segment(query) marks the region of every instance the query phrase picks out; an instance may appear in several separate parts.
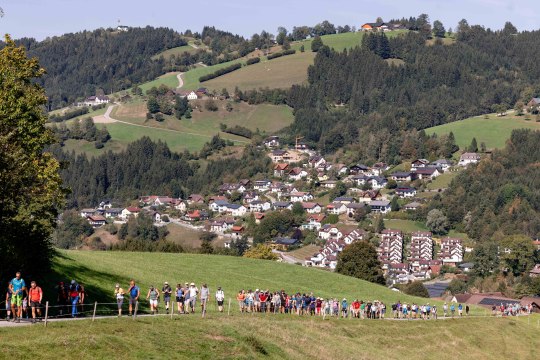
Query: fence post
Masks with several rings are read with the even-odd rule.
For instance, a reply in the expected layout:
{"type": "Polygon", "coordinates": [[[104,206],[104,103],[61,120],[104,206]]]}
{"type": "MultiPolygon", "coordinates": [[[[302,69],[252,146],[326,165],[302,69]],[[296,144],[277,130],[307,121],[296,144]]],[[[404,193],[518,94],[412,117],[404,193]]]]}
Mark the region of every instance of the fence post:
{"type": "Polygon", "coordinates": [[[47,300],[46,304],[45,313],[44,326],[47,327],[48,317],[49,302],[47,300]]]}
{"type": "Polygon", "coordinates": [[[98,305],[97,300],[94,305],[93,315],[92,318],[92,322],[94,322],[96,314],[97,307],[97,303],[98,305]]]}
{"type": "Polygon", "coordinates": [[[228,316],[230,316],[230,312],[231,302],[231,298],[229,298],[228,309],[228,316]]]}
{"type": "Polygon", "coordinates": [[[174,312],[174,306],[175,304],[172,299],[170,302],[171,313],[171,317],[170,315],[171,320],[172,320],[174,312]]]}
{"type": "Polygon", "coordinates": [[[133,317],[133,319],[134,321],[137,315],[138,307],[138,305],[139,303],[137,299],[135,306],[133,317]]]}

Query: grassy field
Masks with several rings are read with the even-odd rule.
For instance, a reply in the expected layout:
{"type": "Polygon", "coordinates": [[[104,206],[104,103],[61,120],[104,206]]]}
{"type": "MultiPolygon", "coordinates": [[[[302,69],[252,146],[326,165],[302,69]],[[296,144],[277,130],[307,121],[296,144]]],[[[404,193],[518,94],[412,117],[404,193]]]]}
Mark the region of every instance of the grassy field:
{"type": "Polygon", "coordinates": [[[153,56],[152,59],[155,60],[162,56],[166,59],[170,58],[172,55],[177,56],[187,52],[191,54],[196,53],[197,49],[189,45],[184,45],[186,46],[182,46],[174,48],[169,49],[158,54],[153,56]]]}
{"type": "Polygon", "coordinates": [[[301,318],[294,316],[262,316],[250,317],[237,314],[231,316],[210,314],[203,320],[198,316],[188,316],[171,320],[165,317],[139,318],[136,322],[126,318],[120,319],[100,320],[94,323],[83,321],[64,323],[53,323],[45,330],[41,326],[18,328],[0,329],[0,333],[5,344],[0,350],[3,358],[57,358],[59,351],[76,353],[78,359],[108,359],[129,357],[135,359],[156,359],[160,358],[191,359],[393,359],[536,359],[540,339],[537,335],[536,316],[529,320],[525,318],[498,318],[494,319],[478,318],[425,322],[371,321],[301,318]]]}
{"type": "Polygon", "coordinates": [[[484,116],[479,116],[426,129],[426,134],[430,135],[434,133],[441,135],[453,132],[457,144],[462,150],[470,145],[473,137],[475,137],[479,146],[483,141],[487,148],[501,148],[505,146],[505,142],[510,136],[513,129],[526,128],[540,130],[540,123],[535,121],[533,115],[529,121],[525,120],[525,116],[519,116],[510,115],[502,117],[498,117],[491,113],[486,120],[484,116]]]}
{"type": "Polygon", "coordinates": [[[199,248],[202,242],[200,239],[201,232],[196,230],[191,229],[186,227],[170,223],[167,226],[169,233],[165,239],[179,244],[184,247],[191,248],[199,248]]]}
{"type": "Polygon", "coordinates": [[[288,252],[287,255],[291,256],[297,259],[301,262],[303,262],[304,261],[306,257],[310,257],[312,256],[320,250],[320,247],[315,245],[307,245],[295,250],[288,252]]]}
{"type": "Polygon", "coordinates": [[[165,85],[173,89],[178,87],[179,83],[177,76],[178,72],[171,72],[163,75],[154,80],[140,85],[139,87],[145,92],[152,88],[153,86],[158,87],[161,85],[165,85]]]}
{"type": "Polygon", "coordinates": [[[409,233],[417,231],[427,231],[427,227],[422,223],[409,220],[393,219],[384,220],[386,230],[387,229],[392,229],[401,230],[402,232],[409,233]]]}
{"type": "Polygon", "coordinates": [[[432,190],[434,190],[443,188],[447,188],[452,180],[459,174],[459,171],[446,171],[446,172],[439,176],[429,183],[427,185],[427,189],[432,190]]]}

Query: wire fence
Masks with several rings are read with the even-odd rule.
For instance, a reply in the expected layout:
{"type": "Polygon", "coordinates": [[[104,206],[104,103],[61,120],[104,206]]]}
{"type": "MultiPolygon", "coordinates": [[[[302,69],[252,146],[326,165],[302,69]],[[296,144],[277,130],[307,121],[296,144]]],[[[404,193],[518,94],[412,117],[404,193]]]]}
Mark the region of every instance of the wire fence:
{"type": "MultiPolygon", "coordinates": [[[[342,308],[340,303],[337,309],[328,309],[320,308],[314,311],[310,309],[292,309],[276,306],[272,308],[268,306],[262,311],[244,306],[231,298],[224,302],[220,312],[216,301],[208,302],[197,299],[200,310],[195,306],[191,307],[189,302],[178,302],[171,298],[168,311],[161,305],[156,315],[173,317],[189,313],[199,314],[203,318],[209,313],[220,313],[229,316],[251,317],[260,316],[266,317],[280,314],[290,316],[319,317],[323,319],[351,320],[355,318],[362,320],[372,320],[419,321],[425,320],[430,321],[455,319],[504,317],[498,310],[495,314],[487,310],[482,314],[466,315],[438,314],[429,316],[426,320],[422,315],[405,317],[401,314],[397,318],[395,313],[391,312],[374,317],[370,317],[354,310],[350,307],[342,308]]],[[[139,317],[153,314],[144,301],[132,303],[132,312],[128,313],[129,301],[123,301],[120,307],[118,302],[108,303],[86,303],[50,305],[48,301],[36,308],[36,320],[42,322],[46,327],[49,321],[57,321],[73,319],[85,319],[113,318],[127,315],[135,320],[139,317]]],[[[23,309],[23,321],[32,321],[32,310],[29,306],[23,309]]],[[[6,309],[5,301],[0,304],[0,318],[5,318],[11,309],[6,309]]],[[[514,315],[520,317],[530,315],[527,312],[514,315]]],[[[536,318],[536,327],[540,329],[540,318],[536,318]]],[[[531,325],[531,316],[528,316],[528,324],[531,325]]]]}

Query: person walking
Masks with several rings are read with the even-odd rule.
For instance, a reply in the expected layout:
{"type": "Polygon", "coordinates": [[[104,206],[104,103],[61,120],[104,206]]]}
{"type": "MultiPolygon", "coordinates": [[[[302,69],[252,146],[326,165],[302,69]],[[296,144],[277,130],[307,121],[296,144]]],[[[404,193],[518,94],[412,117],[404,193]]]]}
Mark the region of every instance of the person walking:
{"type": "Polygon", "coordinates": [[[166,311],[167,314],[169,314],[169,309],[171,301],[172,288],[171,287],[167,281],[166,282],[165,280],[164,285],[162,288],[162,292],[164,300],[166,311]]]}
{"type": "Polygon", "coordinates": [[[347,314],[348,306],[346,298],[344,298],[341,303],[341,306],[342,318],[346,318],[347,316],[347,314]]]}
{"type": "Polygon", "coordinates": [[[36,282],[32,280],[30,289],[28,292],[29,296],[29,300],[31,308],[32,316],[32,323],[35,323],[37,319],[36,318],[36,313],[39,318],[41,318],[41,305],[43,298],[43,293],[41,288],[37,286],[36,282]]]}
{"type": "Polygon", "coordinates": [[[460,317],[464,316],[463,315],[463,307],[461,303],[458,305],[458,312],[460,317]]]}
{"type": "Polygon", "coordinates": [[[216,292],[215,296],[218,307],[218,311],[221,312],[223,312],[223,307],[224,299],[225,297],[224,292],[221,287],[218,287],[218,289],[216,292]]]}
{"type": "Polygon", "coordinates": [[[152,316],[153,315],[158,313],[158,301],[160,294],[157,288],[156,288],[152,285],[151,285],[148,292],[146,299],[149,300],[150,308],[152,316]]]}
{"type": "Polygon", "coordinates": [[[140,296],[140,289],[136,284],[134,280],[130,280],[130,286],[128,289],[129,297],[130,295],[129,302],[129,313],[130,317],[133,313],[133,310],[137,303],[140,296]]]}
{"type": "Polygon", "coordinates": [[[78,284],[79,286],[79,311],[80,313],[84,313],[84,306],[85,296],[86,298],[85,288],[83,284],[79,282],[78,284]]]}
{"type": "Polygon", "coordinates": [[[450,310],[452,318],[454,317],[455,313],[455,305],[452,303],[450,307],[450,310]]]}
{"type": "Polygon", "coordinates": [[[114,296],[115,296],[117,302],[118,312],[118,317],[121,317],[122,315],[122,307],[124,299],[125,293],[125,291],[119,286],[121,285],[117,283],[115,286],[114,296]]]}
{"type": "Polygon", "coordinates": [[[11,309],[12,291],[10,285],[10,283],[8,283],[8,285],[6,293],[5,301],[6,317],[6,321],[10,321],[11,313],[11,309]]]}
{"type": "Polygon", "coordinates": [[[59,315],[62,316],[64,315],[64,310],[66,310],[66,315],[69,310],[68,309],[68,292],[67,290],[64,282],[59,282],[58,286],[57,287],[57,300],[59,315]]]}
{"type": "Polygon", "coordinates": [[[203,318],[204,317],[206,312],[208,300],[209,300],[209,295],[210,295],[208,286],[206,285],[208,284],[203,284],[201,289],[200,291],[201,309],[203,318]]]}
{"type": "Polygon", "coordinates": [[[245,301],[246,297],[245,292],[244,290],[240,290],[238,293],[236,298],[238,302],[240,312],[243,313],[245,310],[245,305],[246,305],[245,301]]]}
{"type": "Polygon", "coordinates": [[[465,308],[466,316],[469,316],[469,313],[470,309],[468,303],[465,308]]]}
{"type": "Polygon", "coordinates": [[[69,295],[72,308],[71,314],[72,318],[76,317],[78,314],[78,309],[77,309],[80,297],[80,288],[76,281],[72,279],[69,289],[69,295]]]}
{"type": "Polygon", "coordinates": [[[446,302],[445,302],[443,306],[443,316],[446,318],[448,314],[448,306],[446,302]]]}
{"type": "Polygon", "coordinates": [[[199,289],[194,285],[196,284],[192,282],[189,287],[189,308],[190,306],[191,313],[195,313],[195,311],[197,296],[199,293],[199,289]]]}
{"type": "Polygon", "coordinates": [[[11,281],[9,286],[12,293],[11,302],[12,312],[14,316],[14,321],[19,323],[22,316],[22,310],[23,312],[22,303],[24,295],[27,290],[25,282],[21,277],[21,273],[17,272],[15,276],[11,281]]]}
{"type": "Polygon", "coordinates": [[[177,306],[177,310],[179,314],[181,314],[185,311],[183,311],[184,295],[184,290],[181,283],[178,283],[175,290],[177,306]]]}

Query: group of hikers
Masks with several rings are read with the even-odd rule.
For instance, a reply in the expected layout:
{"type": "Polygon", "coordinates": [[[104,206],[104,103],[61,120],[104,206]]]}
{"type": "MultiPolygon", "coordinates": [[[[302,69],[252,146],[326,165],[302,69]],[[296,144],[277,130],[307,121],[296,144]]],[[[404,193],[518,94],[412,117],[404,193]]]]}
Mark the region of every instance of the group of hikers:
{"type": "MultiPolygon", "coordinates": [[[[160,290],[152,284],[143,298],[147,300],[149,304],[151,314],[158,314],[159,310],[159,301],[162,296],[165,307],[166,314],[170,314],[172,304],[171,300],[174,296],[176,302],[178,314],[182,314],[195,313],[197,299],[199,299],[202,313],[205,314],[207,305],[211,297],[210,290],[206,284],[202,284],[200,289],[193,283],[178,283],[174,290],[166,280],[160,290]]],[[[141,300],[141,291],[140,287],[136,285],[135,281],[131,280],[126,292],[119,284],[116,284],[114,294],[118,308],[118,316],[122,316],[122,312],[124,300],[127,298],[129,306],[128,308],[130,317],[137,311],[138,304],[141,300]]],[[[219,286],[214,296],[218,307],[218,312],[223,312],[223,305],[225,298],[225,293],[219,286]]]]}
{"type": "MultiPolygon", "coordinates": [[[[272,313],[368,319],[384,319],[387,311],[387,305],[380,300],[366,301],[356,299],[349,303],[346,298],[341,299],[316,297],[311,293],[299,293],[288,294],[284,291],[257,290],[241,290],[235,295],[241,313],[272,313]]],[[[212,298],[216,301],[218,312],[224,312],[225,293],[220,286],[212,296],[206,283],[199,288],[193,283],[178,283],[174,289],[166,280],[160,290],[152,284],[144,294],[132,279],[126,290],[117,283],[114,290],[114,297],[116,301],[118,316],[122,315],[125,300],[128,304],[128,312],[130,316],[137,313],[140,301],[147,300],[151,314],[159,314],[159,300],[163,300],[166,314],[174,311],[172,299],[176,301],[176,313],[181,314],[196,313],[197,301],[200,301],[201,313],[205,315],[208,303],[212,298]]],[[[8,284],[5,303],[8,321],[20,322],[23,317],[31,315],[31,322],[41,321],[42,315],[43,291],[33,280],[28,288],[19,271],[15,276],[8,284]]],[[[56,287],[58,316],[69,316],[69,308],[71,308],[71,317],[76,317],[82,313],[85,297],[84,285],[72,279],[70,283],[60,282],[56,287]]],[[[397,301],[391,305],[392,317],[396,319],[438,319],[439,311],[436,305],[412,303],[408,304],[397,301]]],[[[532,305],[523,308],[518,304],[501,304],[492,306],[492,315],[497,315],[499,311],[502,316],[512,316],[532,313],[532,305]]],[[[442,305],[442,316],[447,317],[463,316],[463,311],[467,317],[470,312],[469,305],[451,303],[442,305]]]]}

